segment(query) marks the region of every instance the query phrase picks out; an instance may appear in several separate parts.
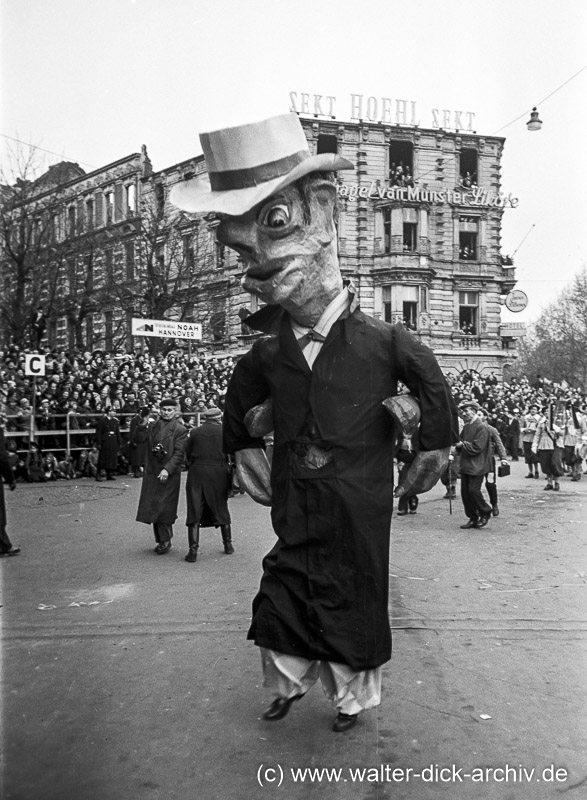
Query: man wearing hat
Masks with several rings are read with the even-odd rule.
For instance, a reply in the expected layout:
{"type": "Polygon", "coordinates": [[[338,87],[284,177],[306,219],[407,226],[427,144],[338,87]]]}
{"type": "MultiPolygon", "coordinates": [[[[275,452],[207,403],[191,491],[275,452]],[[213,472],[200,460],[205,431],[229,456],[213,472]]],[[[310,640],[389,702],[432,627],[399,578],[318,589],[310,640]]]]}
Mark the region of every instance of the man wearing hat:
{"type": "Polygon", "coordinates": [[[217,407],[211,407],[202,413],[203,423],[189,433],[186,450],[186,459],[188,466],[186,486],[188,542],[190,549],[184,560],[192,563],[196,562],[199,547],[200,527],[220,527],[225,554],[234,554],[231,532],[231,520],[228,508],[228,498],[231,474],[227,458],[222,450],[222,411],[217,407]]]}
{"type": "Polygon", "coordinates": [[[189,212],[218,214],[217,240],[239,253],[243,267],[242,286],[267,305],[245,320],[248,327],[265,334],[236,365],[225,396],[224,451],[235,455],[239,482],[255,500],[270,507],[277,541],[265,559],[260,589],[254,601],[250,636],[261,649],[264,681],[275,697],[263,718],[280,721],[319,678],[338,712],[332,728],[339,733],[353,728],[360,711],[380,704],[382,666],[392,656],[388,609],[389,536],[393,499],[393,451],[397,430],[382,401],[396,394],[400,379],[419,400],[421,415],[416,457],[398,491],[414,493],[428,490],[435,482],[456,436],[456,417],[450,392],[432,352],[402,328],[372,319],[360,311],[354,289],[343,281],[337,256],[337,195],[334,171],[353,168],[351,163],[334,152],[311,155],[300,121],[294,113],[251,124],[200,135],[209,174],[208,184],[197,177],[173,187],[170,202],[189,212]],[[274,434],[272,467],[265,456],[263,435],[274,434]]]}
{"type": "Polygon", "coordinates": [[[459,412],[465,423],[461,432],[460,441],[455,445],[455,449],[460,455],[461,496],[468,522],[460,526],[464,529],[485,527],[492,513],[492,507],[488,505],[482,494],[481,488],[484,476],[492,471],[490,444],[490,433],[488,427],[479,417],[480,406],[477,402],[470,400],[462,402],[459,406],[459,412]]]}
{"type": "Polygon", "coordinates": [[[147,426],[147,442],[144,474],[136,520],[143,523],[152,524],[156,542],[155,553],[161,555],[168,553],[172,547],[173,523],[176,521],[181,479],[181,471],[184,461],[187,431],[176,417],[176,401],[172,398],[166,397],[160,401],[160,416],[156,421],[150,420],[147,426]]]}

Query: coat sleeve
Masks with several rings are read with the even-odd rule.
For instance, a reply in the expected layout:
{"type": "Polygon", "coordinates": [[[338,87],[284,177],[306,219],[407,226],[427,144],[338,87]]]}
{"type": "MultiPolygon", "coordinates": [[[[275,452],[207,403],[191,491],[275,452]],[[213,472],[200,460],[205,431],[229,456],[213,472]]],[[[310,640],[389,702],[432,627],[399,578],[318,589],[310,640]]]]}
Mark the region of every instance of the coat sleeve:
{"type": "Polygon", "coordinates": [[[187,429],[182,425],[179,422],[173,436],[173,451],[169,459],[162,468],[166,469],[170,475],[180,471],[183,465],[185,457],[185,451],[187,440],[187,429]]]}
{"type": "Polygon", "coordinates": [[[270,390],[261,368],[259,342],[251,350],[237,362],[227,389],[223,421],[223,449],[225,453],[232,454],[239,450],[250,448],[264,448],[264,442],[262,438],[251,437],[244,423],[245,414],[253,407],[262,403],[270,396],[270,390]]]}
{"type": "Polygon", "coordinates": [[[507,458],[507,452],[504,445],[500,435],[498,431],[494,427],[491,430],[491,438],[495,445],[496,450],[499,457],[502,460],[507,458]]]}
{"type": "Polygon", "coordinates": [[[421,419],[418,434],[418,449],[428,451],[447,447],[459,441],[458,428],[458,417],[455,403],[446,380],[431,349],[422,344],[401,325],[395,325],[392,334],[392,352],[393,362],[399,366],[398,376],[419,400],[421,411],[421,419]]]}
{"type": "Polygon", "coordinates": [[[474,429],[470,428],[465,434],[466,437],[472,432],[472,438],[462,439],[462,452],[466,453],[470,456],[476,456],[487,451],[489,444],[490,433],[488,428],[478,424],[474,429]]]}

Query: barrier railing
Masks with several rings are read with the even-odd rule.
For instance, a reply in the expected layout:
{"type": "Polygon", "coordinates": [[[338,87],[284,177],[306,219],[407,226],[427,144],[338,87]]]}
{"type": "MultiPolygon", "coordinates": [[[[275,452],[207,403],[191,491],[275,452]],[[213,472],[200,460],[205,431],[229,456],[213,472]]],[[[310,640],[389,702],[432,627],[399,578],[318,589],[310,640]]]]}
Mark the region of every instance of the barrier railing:
{"type": "MultiPolygon", "coordinates": [[[[72,428],[72,415],[52,414],[42,418],[42,422],[59,419],[63,426],[58,428],[39,428],[37,424],[40,420],[38,414],[35,420],[35,424],[31,431],[30,421],[26,423],[26,429],[19,427],[12,429],[16,425],[25,425],[17,421],[22,418],[17,415],[6,415],[7,424],[5,430],[5,436],[7,443],[11,440],[22,441],[25,446],[17,449],[17,453],[27,453],[29,442],[34,440],[43,451],[56,453],[63,452],[68,456],[73,452],[91,448],[95,442],[95,435],[96,431],[95,422],[102,415],[76,413],[72,428]],[[93,424],[87,427],[77,427],[85,419],[90,419],[93,424]],[[76,444],[77,438],[86,437],[83,444],[76,444]],[[45,446],[43,441],[51,445],[45,446]]],[[[197,427],[201,424],[201,412],[179,412],[178,416],[188,428],[197,427]]],[[[120,423],[120,428],[123,439],[127,440],[130,433],[129,426],[130,421],[136,414],[130,413],[115,415],[120,423]],[[127,424],[122,424],[125,419],[127,424]]]]}

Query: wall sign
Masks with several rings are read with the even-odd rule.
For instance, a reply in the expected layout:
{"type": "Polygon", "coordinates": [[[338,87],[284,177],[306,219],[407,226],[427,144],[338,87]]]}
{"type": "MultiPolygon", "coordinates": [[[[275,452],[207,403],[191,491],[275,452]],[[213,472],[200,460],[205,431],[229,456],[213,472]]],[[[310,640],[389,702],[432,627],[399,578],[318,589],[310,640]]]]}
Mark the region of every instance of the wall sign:
{"type": "Polygon", "coordinates": [[[338,196],[352,200],[359,198],[367,199],[418,202],[425,202],[435,204],[445,204],[503,208],[509,207],[517,208],[519,200],[510,193],[506,196],[502,192],[496,193],[480,187],[458,190],[432,190],[415,187],[388,186],[380,181],[373,181],[368,184],[359,185],[340,183],[337,187],[338,196]]]}
{"type": "Polygon", "coordinates": [[[508,310],[515,313],[523,311],[526,307],[528,303],[528,298],[525,292],[521,290],[514,290],[509,292],[505,300],[505,305],[508,310]]]}
{"type": "Polygon", "coordinates": [[[132,325],[131,332],[133,336],[160,337],[193,340],[200,340],[202,337],[202,323],[182,322],[163,320],[156,320],[132,318],[132,325]]]}

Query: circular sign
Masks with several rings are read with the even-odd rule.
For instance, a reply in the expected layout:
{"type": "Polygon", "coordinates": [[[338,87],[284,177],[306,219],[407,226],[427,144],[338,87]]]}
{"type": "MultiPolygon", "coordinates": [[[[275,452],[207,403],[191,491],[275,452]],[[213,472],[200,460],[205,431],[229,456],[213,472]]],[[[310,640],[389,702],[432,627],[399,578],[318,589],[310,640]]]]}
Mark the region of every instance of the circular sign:
{"type": "Polygon", "coordinates": [[[524,310],[528,303],[528,298],[525,292],[518,290],[513,290],[506,296],[505,303],[506,308],[512,312],[520,312],[524,310]]]}

